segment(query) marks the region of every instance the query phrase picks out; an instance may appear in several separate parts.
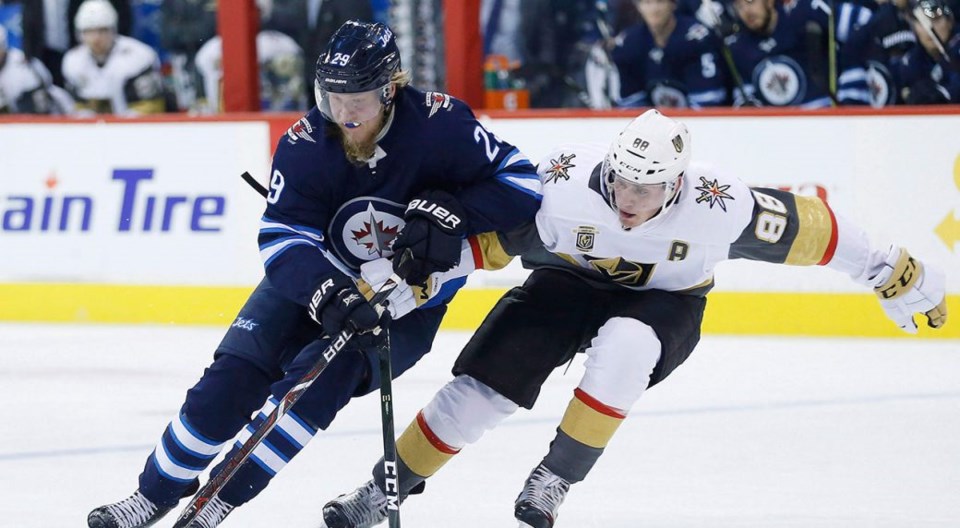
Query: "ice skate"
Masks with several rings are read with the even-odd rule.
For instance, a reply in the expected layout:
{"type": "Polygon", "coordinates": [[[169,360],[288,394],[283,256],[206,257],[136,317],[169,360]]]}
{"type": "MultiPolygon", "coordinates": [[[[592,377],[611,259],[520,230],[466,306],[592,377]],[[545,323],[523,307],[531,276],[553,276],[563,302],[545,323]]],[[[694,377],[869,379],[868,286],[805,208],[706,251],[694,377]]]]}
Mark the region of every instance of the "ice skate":
{"type": "Polygon", "coordinates": [[[515,517],[519,522],[519,528],[552,528],[556,519],[558,510],[569,490],[570,483],[550,471],[541,464],[532,471],[526,482],[523,490],[515,501],[515,517]]]}
{"type": "Polygon", "coordinates": [[[137,490],[133,495],[121,501],[96,508],[88,516],[88,528],[140,528],[152,526],[174,507],[159,507],[145,497],[137,490]]]}
{"type": "Polygon", "coordinates": [[[189,524],[188,528],[214,528],[220,524],[235,507],[223,501],[219,497],[215,497],[207,503],[197,517],[189,524]]]}
{"type": "Polygon", "coordinates": [[[338,497],[325,505],[323,509],[323,523],[320,528],[369,528],[383,522],[387,516],[387,498],[374,481],[370,480],[364,485],[352,492],[338,497]]]}

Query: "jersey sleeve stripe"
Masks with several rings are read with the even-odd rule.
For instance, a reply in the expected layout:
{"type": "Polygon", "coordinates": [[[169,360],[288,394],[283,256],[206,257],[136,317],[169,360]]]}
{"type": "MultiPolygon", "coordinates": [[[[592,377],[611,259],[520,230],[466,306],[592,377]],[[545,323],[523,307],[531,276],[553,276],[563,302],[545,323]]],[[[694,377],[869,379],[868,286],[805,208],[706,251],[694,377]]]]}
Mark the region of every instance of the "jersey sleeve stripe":
{"type": "Polygon", "coordinates": [[[507,185],[536,198],[539,200],[542,199],[541,188],[541,183],[536,174],[531,175],[525,174],[501,174],[496,176],[496,179],[507,185]]]}
{"type": "Polygon", "coordinates": [[[315,240],[321,243],[324,239],[323,232],[317,229],[296,225],[289,225],[275,221],[265,216],[261,219],[260,228],[260,232],[277,232],[286,231],[298,234],[315,240]]]}
{"type": "Polygon", "coordinates": [[[508,167],[533,167],[532,162],[516,148],[513,148],[504,159],[498,167],[496,172],[499,172],[508,167]]]}
{"type": "Polygon", "coordinates": [[[828,264],[832,259],[836,251],[838,243],[838,223],[835,214],[829,206],[824,203],[825,208],[829,214],[831,225],[831,236],[826,249],[821,260],[816,264],[822,266],[828,264]]]}
{"type": "Polygon", "coordinates": [[[828,262],[836,245],[836,222],[830,209],[820,198],[805,196],[796,196],[795,200],[798,223],[798,231],[787,255],[785,263],[791,265],[811,265],[821,263],[826,258],[828,262]]]}
{"type": "Polygon", "coordinates": [[[513,258],[505,251],[495,231],[494,232],[482,233],[469,239],[473,252],[475,265],[476,269],[495,270],[505,267],[513,258]]]}
{"type": "Polygon", "coordinates": [[[314,244],[307,240],[299,238],[288,238],[266,245],[261,248],[260,255],[265,267],[268,267],[278,256],[291,247],[297,245],[306,245],[313,246],[314,244]]]}

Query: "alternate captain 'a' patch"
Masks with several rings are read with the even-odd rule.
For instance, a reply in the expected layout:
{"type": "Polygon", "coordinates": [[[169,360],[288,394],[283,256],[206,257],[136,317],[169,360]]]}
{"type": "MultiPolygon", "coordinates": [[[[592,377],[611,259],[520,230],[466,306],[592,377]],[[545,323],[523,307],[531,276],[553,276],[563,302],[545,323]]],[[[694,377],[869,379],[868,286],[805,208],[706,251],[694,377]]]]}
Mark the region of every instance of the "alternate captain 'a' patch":
{"type": "Polygon", "coordinates": [[[558,159],[550,159],[551,167],[546,171],[547,177],[543,183],[559,182],[561,178],[569,181],[570,177],[568,170],[576,166],[570,162],[576,157],[576,153],[566,154],[561,154],[558,159]]]}
{"type": "Polygon", "coordinates": [[[313,128],[306,117],[303,117],[289,128],[287,132],[288,140],[289,144],[295,144],[300,138],[313,143],[317,142],[312,137],[313,128]]]}
{"type": "Polygon", "coordinates": [[[702,193],[696,200],[696,203],[708,202],[710,208],[712,209],[714,205],[718,205],[725,212],[727,211],[725,199],[734,200],[734,197],[726,193],[731,185],[719,185],[717,178],[711,181],[701,176],[700,178],[702,185],[694,188],[702,193]]]}
{"type": "Polygon", "coordinates": [[[441,109],[449,111],[452,107],[452,100],[450,96],[443,93],[429,91],[431,92],[426,92],[425,105],[430,108],[430,112],[428,118],[433,116],[441,109]]]}

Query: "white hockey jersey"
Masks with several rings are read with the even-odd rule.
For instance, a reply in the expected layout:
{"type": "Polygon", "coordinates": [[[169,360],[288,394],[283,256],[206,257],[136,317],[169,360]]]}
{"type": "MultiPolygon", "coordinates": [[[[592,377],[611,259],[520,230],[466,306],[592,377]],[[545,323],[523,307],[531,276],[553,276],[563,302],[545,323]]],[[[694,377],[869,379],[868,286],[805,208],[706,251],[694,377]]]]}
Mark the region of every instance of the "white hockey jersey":
{"type": "Polygon", "coordinates": [[[885,253],[871,249],[864,231],[836,217],[824,201],[775,189],[751,188],[737,178],[723,175],[709,167],[693,163],[685,173],[678,198],[670,208],[636,228],[623,229],[616,212],[608,205],[600,180],[600,166],[607,148],[585,145],[558,148],[537,165],[543,186],[543,201],[536,218],[536,235],[532,229],[499,237],[505,253],[522,256],[525,268],[556,268],[574,272],[599,287],[617,286],[640,290],[655,289],[703,295],[712,287],[715,264],[735,257],[797,265],[829,265],[866,284],[880,266],[885,253]]]}
{"type": "MultiPolygon", "coordinates": [[[[303,79],[303,53],[300,47],[291,37],[277,31],[265,30],[259,32],[256,40],[260,79],[261,109],[271,111],[290,111],[303,110],[307,108],[303,79]]],[[[222,39],[215,37],[205,43],[198,51],[195,58],[196,68],[202,80],[202,90],[197,110],[208,113],[215,113],[223,111],[222,84],[223,71],[222,66],[222,39]]]]}
{"type": "Polygon", "coordinates": [[[20,49],[10,48],[6,50],[6,57],[0,68],[0,113],[28,113],[43,114],[58,113],[57,106],[53,100],[47,88],[49,74],[39,62],[31,62],[20,49]]]}
{"type": "Polygon", "coordinates": [[[62,66],[63,73],[68,89],[77,101],[77,106],[81,113],[132,115],[159,113],[164,111],[163,85],[159,70],[159,58],[152,48],[130,37],[117,35],[115,43],[104,64],[99,64],[85,45],[76,46],[65,54],[62,66]]]}

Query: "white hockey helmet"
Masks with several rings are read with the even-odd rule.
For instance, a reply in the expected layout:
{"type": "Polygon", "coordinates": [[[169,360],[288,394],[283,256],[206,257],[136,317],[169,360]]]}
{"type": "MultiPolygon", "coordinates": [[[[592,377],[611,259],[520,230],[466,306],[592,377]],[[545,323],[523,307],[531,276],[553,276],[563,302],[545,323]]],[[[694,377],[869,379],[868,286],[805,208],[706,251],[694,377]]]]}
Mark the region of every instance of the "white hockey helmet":
{"type": "Polygon", "coordinates": [[[628,124],[611,145],[602,165],[602,180],[612,207],[616,208],[612,188],[617,178],[636,185],[664,184],[666,189],[664,209],[672,204],[680,183],[680,179],[690,163],[691,153],[691,138],[687,128],[683,123],[664,116],[654,108],[645,112],[628,124]]]}
{"type": "Polygon", "coordinates": [[[118,16],[117,12],[111,3],[106,0],[85,0],[79,8],[75,16],[74,21],[75,30],[79,33],[89,30],[96,29],[111,29],[116,31],[118,22],[118,16]]]}

